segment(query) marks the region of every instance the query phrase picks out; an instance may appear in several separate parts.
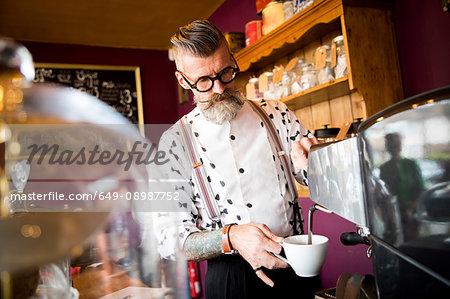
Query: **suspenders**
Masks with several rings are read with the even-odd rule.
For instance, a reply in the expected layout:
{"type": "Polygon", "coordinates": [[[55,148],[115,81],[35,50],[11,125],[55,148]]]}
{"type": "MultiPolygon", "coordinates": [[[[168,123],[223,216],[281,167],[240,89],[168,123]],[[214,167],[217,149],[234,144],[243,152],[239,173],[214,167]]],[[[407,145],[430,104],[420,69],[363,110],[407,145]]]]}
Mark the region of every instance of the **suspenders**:
{"type": "MultiPolygon", "coordinates": [[[[205,172],[202,161],[200,159],[193,142],[192,132],[193,131],[186,127],[186,121],[184,116],[180,120],[180,125],[182,137],[189,155],[191,164],[193,169],[193,182],[199,186],[200,193],[200,197],[204,204],[208,216],[213,222],[218,224],[221,228],[220,211],[217,202],[213,197],[213,193],[205,172]]],[[[303,220],[300,213],[301,209],[298,203],[298,199],[297,190],[293,178],[293,174],[289,157],[285,151],[274,125],[264,110],[256,103],[253,101],[249,100],[247,101],[263,122],[269,136],[269,142],[273,145],[276,150],[276,154],[280,160],[284,170],[284,175],[288,185],[288,190],[293,198],[294,218],[294,234],[303,234],[303,220]],[[297,229],[297,220],[300,224],[300,233],[297,229]]]]}
{"type": "Polygon", "coordinates": [[[180,118],[180,125],[182,137],[190,158],[190,160],[193,170],[193,175],[192,175],[194,182],[199,188],[199,192],[200,198],[203,202],[208,216],[213,222],[218,224],[221,228],[220,211],[218,205],[216,201],[213,197],[213,193],[205,172],[202,161],[201,161],[194,145],[194,140],[192,136],[192,130],[186,126],[185,117],[180,118]]]}
{"type": "Polygon", "coordinates": [[[261,108],[259,104],[251,100],[247,101],[263,122],[268,133],[270,142],[275,145],[276,153],[280,160],[283,167],[284,173],[285,178],[288,184],[288,188],[293,200],[294,218],[294,234],[304,233],[303,220],[300,212],[301,208],[298,203],[298,195],[296,186],[293,177],[293,173],[288,153],[286,153],[279,136],[272,121],[270,119],[265,111],[261,108]],[[300,233],[297,229],[297,220],[300,224],[300,233]]]}

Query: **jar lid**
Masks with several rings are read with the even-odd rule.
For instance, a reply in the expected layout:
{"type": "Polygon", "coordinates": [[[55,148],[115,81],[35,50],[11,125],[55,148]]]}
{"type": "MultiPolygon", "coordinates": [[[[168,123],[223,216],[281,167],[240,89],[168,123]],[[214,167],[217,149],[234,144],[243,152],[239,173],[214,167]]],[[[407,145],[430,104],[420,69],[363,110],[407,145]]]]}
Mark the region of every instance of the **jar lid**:
{"type": "Polygon", "coordinates": [[[298,59],[298,61],[297,61],[295,66],[298,67],[304,66],[303,65],[307,62],[303,59],[298,59]]]}
{"type": "Polygon", "coordinates": [[[268,78],[269,77],[273,76],[273,72],[264,72],[264,76],[265,74],[268,78]]]}
{"type": "Polygon", "coordinates": [[[315,67],[314,63],[310,62],[307,62],[303,64],[302,69],[302,70],[306,70],[315,69],[315,67]]]}
{"type": "Polygon", "coordinates": [[[339,128],[328,128],[328,125],[324,125],[324,128],[322,129],[317,129],[314,134],[316,138],[332,138],[336,137],[340,130],[339,128]]]}
{"type": "Polygon", "coordinates": [[[264,10],[266,8],[278,5],[282,5],[284,4],[280,2],[275,0],[276,1],[272,1],[266,5],[263,9],[264,10]]]}
{"type": "Polygon", "coordinates": [[[340,36],[336,36],[332,41],[334,43],[338,42],[339,41],[343,41],[344,38],[343,35],[338,35],[340,36]]]}
{"type": "Polygon", "coordinates": [[[248,81],[251,83],[255,83],[259,81],[258,78],[254,77],[255,78],[252,78],[248,81]]]}

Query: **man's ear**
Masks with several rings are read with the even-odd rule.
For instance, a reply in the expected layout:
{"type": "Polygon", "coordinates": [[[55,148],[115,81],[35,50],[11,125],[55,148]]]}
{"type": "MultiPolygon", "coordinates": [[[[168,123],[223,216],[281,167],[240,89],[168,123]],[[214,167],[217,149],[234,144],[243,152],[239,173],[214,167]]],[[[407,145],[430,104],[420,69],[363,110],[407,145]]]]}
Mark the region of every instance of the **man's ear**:
{"type": "Polygon", "coordinates": [[[185,89],[191,89],[190,87],[185,81],[181,74],[177,71],[176,70],[175,74],[177,78],[178,83],[185,89]]]}

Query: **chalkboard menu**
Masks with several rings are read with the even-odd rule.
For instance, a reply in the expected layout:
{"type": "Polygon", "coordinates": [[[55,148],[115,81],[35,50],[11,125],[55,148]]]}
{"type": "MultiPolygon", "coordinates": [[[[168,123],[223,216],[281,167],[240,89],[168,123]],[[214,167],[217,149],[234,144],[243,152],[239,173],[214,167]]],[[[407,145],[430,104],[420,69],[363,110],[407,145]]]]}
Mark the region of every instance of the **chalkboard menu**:
{"type": "Polygon", "coordinates": [[[43,83],[68,86],[75,88],[90,94],[110,105],[133,123],[140,124],[144,124],[142,98],[139,67],[131,66],[112,66],[90,65],[65,64],[43,63],[35,63],[35,76],[34,83],[43,83]]]}

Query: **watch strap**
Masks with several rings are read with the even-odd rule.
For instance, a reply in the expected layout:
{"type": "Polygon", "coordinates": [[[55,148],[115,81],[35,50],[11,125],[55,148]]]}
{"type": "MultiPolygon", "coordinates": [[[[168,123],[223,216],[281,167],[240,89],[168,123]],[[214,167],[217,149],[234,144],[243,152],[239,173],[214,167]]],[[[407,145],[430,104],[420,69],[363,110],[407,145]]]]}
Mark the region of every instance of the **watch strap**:
{"type": "Polygon", "coordinates": [[[231,227],[232,226],[236,224],[230,224],[225,226],[224,225],[222,232],[222,253],[225,254],[237,254],[238,252],[238,251],[232,248],[229,235],[229,231],[231,227]]]}

